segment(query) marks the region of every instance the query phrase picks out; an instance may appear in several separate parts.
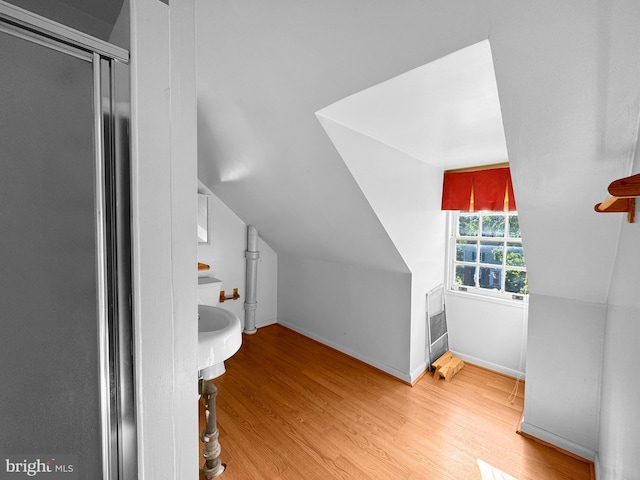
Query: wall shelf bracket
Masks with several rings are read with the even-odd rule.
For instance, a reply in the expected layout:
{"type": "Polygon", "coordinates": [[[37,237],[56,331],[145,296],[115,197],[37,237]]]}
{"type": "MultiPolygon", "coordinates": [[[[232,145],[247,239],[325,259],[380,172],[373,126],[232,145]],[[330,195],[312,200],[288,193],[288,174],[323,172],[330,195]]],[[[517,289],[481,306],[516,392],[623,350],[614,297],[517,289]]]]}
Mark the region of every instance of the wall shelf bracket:
{"type": "Polygon", "coordinates": [[[233,289],[233,294],[231,295],[226,295],[224,290],[221,290],[220,293],[219,298],[219,302],[222,303],[226,301],[227,300],[236,300],[240,298],[240,295],[237,287],[233,289]]]}
{"type": "Polygon", "coordinates": [[[627,219],[630,224],[635,222],[636,197],[640,195],[640,174],[635,175],[619,179],[612,182],[608,187],[608,191],[611,196],[604,201],[595,205],[594,210],[599,213],[612,212],[627,212],[627,219]]]}

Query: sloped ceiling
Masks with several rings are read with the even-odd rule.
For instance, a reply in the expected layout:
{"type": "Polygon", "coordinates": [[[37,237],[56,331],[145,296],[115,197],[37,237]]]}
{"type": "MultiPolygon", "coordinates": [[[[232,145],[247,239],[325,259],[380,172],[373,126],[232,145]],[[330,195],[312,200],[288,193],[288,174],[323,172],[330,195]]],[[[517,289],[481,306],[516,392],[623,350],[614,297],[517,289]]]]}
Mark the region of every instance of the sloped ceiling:
{"type": "Polygon", "coordinates": [[[445,245],[445,217],[440,209],[443,170],[447,169],[504,162],[508,159],[489,40],[484,40],[350,96],[320,110],[316,115],[403,259],[414,274],[427,274],[432,285],[441,284],[443,276],[445,245]]]}
{"type": "Polygon", "coordinates": [[[247,223],[254,224],[278,254],[309,257],[407,272],[405,263],[313,113],[353,94],[489,38],[491,46],[509,160],[512,167],[530,274],[531,291],[603,303],[606,299],[621,217],[593,213],[593,205],[603,199],[609,181],[627,174],[636,142],[640,95],[640,30],[635,27],[640,17],[639,2],[474,1],[442,2],[435,0],[355,0],[320,2],[293,0],[237,0],[233,2],[197,0],[197,28],[199,108],[199,178],[247,223]]]}
{"type": "Polygon", "coordinates": [[[484,40],[350,96],[322,109],[315,114],[321,119],[327,118],[385,144],[410,156],[442,170],[504,162],[508,162],[508,157],[489,40],[484,40]]]}

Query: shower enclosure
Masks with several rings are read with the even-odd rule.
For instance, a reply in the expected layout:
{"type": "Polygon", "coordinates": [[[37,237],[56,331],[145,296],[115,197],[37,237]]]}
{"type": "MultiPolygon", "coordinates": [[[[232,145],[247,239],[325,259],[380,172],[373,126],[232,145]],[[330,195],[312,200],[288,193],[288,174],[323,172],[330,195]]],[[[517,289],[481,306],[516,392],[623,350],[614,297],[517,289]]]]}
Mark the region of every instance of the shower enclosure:
{"type": "Polygon", "coordinates": [[[131,317],[131,276],[129,192],[129,72],[127,51],[0,1],[0,436],[0,478],[6,472],[19,472],[29,464],[53,473],[47,478],[136,479],[136,430],[133,393],[133,363],[131,317]]]}

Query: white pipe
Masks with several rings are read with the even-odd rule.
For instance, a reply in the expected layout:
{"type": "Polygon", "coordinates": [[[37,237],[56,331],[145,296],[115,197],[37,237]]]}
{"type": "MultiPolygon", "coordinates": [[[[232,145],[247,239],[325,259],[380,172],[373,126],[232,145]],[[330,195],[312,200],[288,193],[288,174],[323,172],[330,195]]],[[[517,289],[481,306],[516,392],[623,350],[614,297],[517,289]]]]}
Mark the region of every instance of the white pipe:
{"type": "Polygon", "coordinates": [[[248,224],[247,231],[247,251],[245,252],[246,260],[246,291],[244,307],[245,309],[245,320],[244,333],[249,334],[253,334],[257,332],[255,324],[255,311],[257,307],[256,293],[257,285],[257,265],[260,254],[258,250],[258,232],[254,226],[248,224]]]}

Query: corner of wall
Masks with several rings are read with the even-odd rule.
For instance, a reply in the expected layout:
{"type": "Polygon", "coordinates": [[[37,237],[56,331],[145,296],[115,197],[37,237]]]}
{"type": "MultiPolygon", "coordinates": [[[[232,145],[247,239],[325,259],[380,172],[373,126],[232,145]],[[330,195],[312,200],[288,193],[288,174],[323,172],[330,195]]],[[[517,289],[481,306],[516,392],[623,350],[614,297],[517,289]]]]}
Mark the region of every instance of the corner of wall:
{"type": "Polygon", "coordinates": [[[186,0],[173,5],[170,11],[167,5],[156,0],[137,0],[131,4],[132,178],[132,228],[133,244],[136,404],[138,439],[139,474],[141,479],[172,477],[194,479],[198,472],[197,407],[197,364],[196,279],[190,272],[195,268],[196,152],[195,147],[195,84],[191,79],[195,64],[193,46],[194,0],[186,0]]]}

